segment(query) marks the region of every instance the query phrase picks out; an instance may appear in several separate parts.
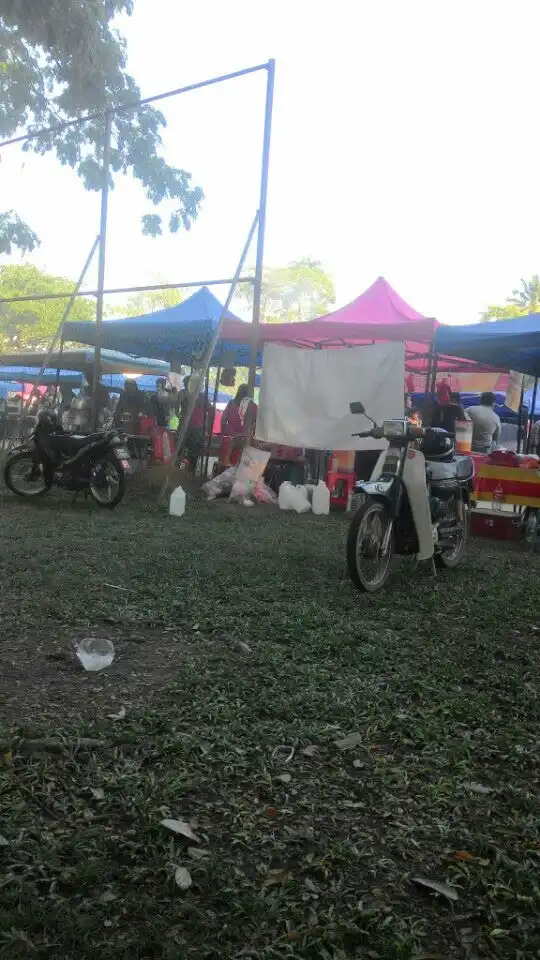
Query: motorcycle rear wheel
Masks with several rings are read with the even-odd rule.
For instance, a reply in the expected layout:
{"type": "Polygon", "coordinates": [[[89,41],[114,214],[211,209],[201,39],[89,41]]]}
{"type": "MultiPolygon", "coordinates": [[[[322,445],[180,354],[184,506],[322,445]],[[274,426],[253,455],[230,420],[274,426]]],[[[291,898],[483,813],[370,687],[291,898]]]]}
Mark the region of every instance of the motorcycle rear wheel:
{"type": "Polygon", "coordinates": [[[30,451],[19,451],[8,458],[4,467],[3,476],[4,482],[9,490],[21,497],[34,498],[42,496],[50,490],[53,483],[45,478],[41,465],[35,461],[30,451]],[[36,486],[30,487],[31,482],[36,486]]]}
{"type": "Polygon", "coordinates": [[[390,574],[394,551],[393,532],[391,532],[386,553],[382,554],[381,550],[389,520],[384,504],[373,501],[368,501],[360,506],[352,518],[348,533],[346,552],[348,573],[351,580],[360,591],[372,593],[382,589],[390,574]]]}
{"type": "Polygon", "coordinates": [[[113,455],[104,454],[95,459],[92,466],[92,473],[100,469],[103,473],[103,482],[97,483],[90,481],[89,486],[90,495],[100,507],[112,509],[120,503],[124,496],[125,490],[125,480],[123,468],[113,455]]]}

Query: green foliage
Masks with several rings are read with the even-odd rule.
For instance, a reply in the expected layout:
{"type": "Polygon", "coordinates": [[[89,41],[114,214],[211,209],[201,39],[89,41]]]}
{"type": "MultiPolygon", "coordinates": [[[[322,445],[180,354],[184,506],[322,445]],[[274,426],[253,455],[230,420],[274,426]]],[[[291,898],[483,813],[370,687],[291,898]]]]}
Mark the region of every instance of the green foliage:
{"type": "Polygon", "coordinates": [[[540,275],[534,275],[529,281],[521,279],[521,287],[512,291],[512,296],[508,297],[505,304],[501,306],[490,305],[480,318],[483,323],[498,319],[511,319],[533,313],[540,312],[540,275]]]}
{"type": "MultiPolygon", "coordinates": [[[[335,302],[335,294],[333,280],[323,269],[320,262],[308,257],[279,268],[268,268],[263,275],[261,306],[261,321],[266,322],[290,322],[303,321],[324,315],[328,311],[328,307],[335,302]]],[[[253,302],[253,284],[242,284],[239,290],[239,296],[252,306],[253,302]]]]}
{"type": "Polygon", "coordinates": [[[142,315],[171,307],[181,303],[184,298],[182,292],[178,289],[166,289],[160,290],[148,291],[133,295],[124,303],[107,310],[107,316],[128,317],[142,316],[142,315]]]}
{"type": "MultiPolygon", "coordinates": [[[[60,323],[68,300],[64,299],[47,300],[31,302],[0,304],[0,349],[5,351],[20,348],[34,349],[47,345],[60,323]]],[[[0,267],[0,297],[11,297],[42,293],[52,293],[72,290],[75,284],[67,279],[46,274],[33,265],[5,265],[0,267]]],[[[71,320],[94,320],[95,309],[92,302],[78,297],[72,307],[70,315],[71,320]]]]}
{"type": "MultiPolygon", "coordinates": [[[[27,0],[0,0],[0,136],[10,137],[23,127],[30,131],[55,125],[69,119],[140,99],[140,88],[126,70],[126,43],[111,23],[117,14],[132,14],[134,0],[48,0],[44,3],[27,0]]],[[[167,164],[158,152],[161,142],[160,130],[166,125],[164,115],[149,104],[140,108],[114,114],[112,124],[111,185],[115,174],[130,173],[140,182],[153,205],[168,204],[169,227],[173,233],[181,227],[188,229],[198,213],[203,194],[200,188],[192,185],[190,173],[167,164]]],[[[54,151],[61,163],[75,169],[88,190],[98,190],[101,185],[101,164],[103,152],[103,119],[99,118],[27,141],[24,148],[42,154],[54,151]]],[[[10,229],[0,216],[0,252],[14,246],[30,249],[29,238],[37,242],[35,235],[10,229]]],[[[155,213],[143,216],[143,233],[154,236],[161,233],[161,217],[155,213]]]]}
{"type": "Polygon", "coordinates": [[[18,216],[13,209],[0,214],[0,254],[11,254],[13,247],[24,253],[33,251],[39,243],[38,237],[18,216]]]}

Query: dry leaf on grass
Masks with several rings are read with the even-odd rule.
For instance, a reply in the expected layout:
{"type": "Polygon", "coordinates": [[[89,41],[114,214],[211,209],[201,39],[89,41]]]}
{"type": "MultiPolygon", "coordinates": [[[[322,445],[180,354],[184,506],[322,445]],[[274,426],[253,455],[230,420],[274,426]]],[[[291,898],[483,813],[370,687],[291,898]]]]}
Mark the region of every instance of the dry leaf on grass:
{"type": "Polygon", "coordinates": [[[232,648],[238,652],[248,655],[252,653],[251,647],[246,643],[238,639],[234,639],[231,644],[232,648]]]}
{"type": "Polygon", "coordinates": [[[103,800],[105,797],[105,793],[103,789],[101,788],[90,788],[90,791],[95,800],[103,800]]]}
{"type": "Polygon", "coordinates": [[[292,778],[291,774],[285,773],[278,776],[278,779],[284,783],[290,783],[292,779],[292,778]]]}
{"type": "Polygon", "coordinates": [[[121,720],[125,718],[126,714],[126,709],[122,706],[118,712],[119,713],[111,713],[107,715],[109,719],[116,720],[121,720]]]}
{"type": "Polygon", "coordinates": [[[0,835],[0,847],[5,847],[9,846],[9,841],[2,835],[0,835]]]}
{"type": "Polygon", "coordinates": [[[285,869],[278,869],[274,870],[269,870],[263,882],[263,887],[271,887],[282,883],[289,879],[290,875],[289,871],[285,869]]]}
{"type": "Polygon", "coordinates": [[[189,824],[184,821],[166,818],[160,822],[162,826],[174,833],[183,836],[188,839],[198,843],[199,841],[197,837],[194,833],[189,824]]]}
{"type": "Polygon", "coordinates": [[[465,787],[472,792],[481,795],[487,795],[494,792],[493,788],[482,785],[478,783],[473,782],[469,782],[464,784],[465,787]]]}
{"type": "Polygon", "coordinates": [[[459,899],[458,891],[454,888],[444,883],[420,876],[416,876],[412,878],[414,883],[431,890],[436,893],[446,897],[450,900],[455,901],[459,899]]]}
{"type": "Polygon", "coordinates": [[[202,860],[207,858],[210,856],[210,852],[211,851],[194,847],[189,847],[187,852],[189,857],[194,860],[202,860]]]}
{"type": "Polygon", "coordinates": [[[318,750],[318,746],[313,744],[306,746],[302,751],[302,752],[305,756],[312,757],[316,754],[318,750]]]}
{"type": "Polygon", "coordinates": [[[362,743],[363,739],[362,735],[359,733],[353,733],[342,739],[334,741],[336,746],[343,751],[351,749],[358,745],[362,743]]]}
{"type": "Polygon", "coordinates": [[[175,882],[179,889],[183,890],[187,890],[191,886],[192,882],[191,876],[188,870],[184,867],[178,866],[175,870],[175,882]]]}

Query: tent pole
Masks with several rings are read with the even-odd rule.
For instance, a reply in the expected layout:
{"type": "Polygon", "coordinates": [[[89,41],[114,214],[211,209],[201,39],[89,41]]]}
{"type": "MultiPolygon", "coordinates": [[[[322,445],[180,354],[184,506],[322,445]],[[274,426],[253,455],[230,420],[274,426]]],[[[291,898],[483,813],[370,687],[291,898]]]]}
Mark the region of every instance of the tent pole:
{"type": "Polygon", "coordinates": [[[520,394],[519,408],[518,412],[517,435],[517,453],[521,452],[521,448],[523,437],[523,405],[525,385],[525,380],[522,375],[522,384],[520,394]]]}
{"type": "Polygon", "coordinates": [[[253,287],[253,310],[252,321],[255,326],[250,351],[248,379],[248,386],[251,396],[253,396],[256,374],[258,347],[256,332],[261,321],[261,304],[264,252],[269,167],[274,88],[275,70],[275,60],[269,60],[267,66],[267,81],[261,171],[259,211],[259,222],[257,234],[257,245],[255,275],[253,287]]]}
{"type": "MultiPolygon", "coordinates": [[[[98,237],[96,237],[87,258],[75,287],[72,292],[68,303],[65,308],[62,318],[50,342],[48,350],[43,359],[36,379],[34,383],[34,387],[40,386],[43,375],[53,353],[59,336],[63,346],[63,327],[68,318],[86,274],[95,253],[98,243],[98,237]]],[[[23,426],[23,421],[31,402],[31,393],[24,404],[24,392],[22,398],[20,415],[7,442],[7,451],[9,451],[12,441],[20,436],[23,426]]],[[[59,369],[56,377],[59,378],[59,369]]]]}
{"type": "Polygon", "coordinates": [[[96,310],[96,338],[94,354],[93,387],[93,408],[92,415],[94,432],[98,428],[99,412],[99,387],[101,372],[101,351],[104,289],[106,258],[106,244],[107,224],[110,158],[112,123],[112,114],[109,110],[105,113],[104,122],[102,175],[98,272],[98,284],[96,310]]]}
{"type": "MultiPolygon", "coordinates": [[[[255,215],[232,282],[215,331],[204,357],[201,368],[202,375],[206,374],[219,338],[223,321],[228,311],[233,297],[256,229],[259,221],[259,210],[255,215]]],[[[185,440],[197,399],[197,394],[193,393],[189,400],[185,416],[179,428],[174,451],[171,459],[161,488],[158,495],[158,503],[162,502],[166,493],[172,471],[185,440]]]]}
{"type": "Polygon", "coordinates": [[[538,382],[538,377],[535,377],[532,396],[531,409],[529,419],[529,427],[527,435],[526,442],[525,452],[529,454],[531,441],[532,428],[534,421],[534,417],[536,405],[538,382]]]}
{"type": "Polygon", "coordinates": [[[214,415],[211,420],[211,425],[207,441],[207,447],[204,468],[204,475],[206,479],[208,476],[208,471],[210,455],[210,447],[213,435],[213,425],[216,413],[216,408],[218,392],[222,372],[222,368],[221,366],[216,369],[216,377],[213,396],[212,405],[214,409],[214,415]]]}

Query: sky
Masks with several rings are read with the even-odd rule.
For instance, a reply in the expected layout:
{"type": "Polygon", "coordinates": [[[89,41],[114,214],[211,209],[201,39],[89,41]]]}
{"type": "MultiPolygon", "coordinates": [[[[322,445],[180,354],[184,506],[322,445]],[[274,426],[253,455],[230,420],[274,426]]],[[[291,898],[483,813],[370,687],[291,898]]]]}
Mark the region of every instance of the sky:
{"type": "MultiPolygon", "coordinates": [[[[338,306],[352,300],[381,274],[418,311],[448,323],[475,322],[489,303],[502,303],[523,278],[539,272],[537,47],[540,30],[539,0],[297,0],[137,0],[134,15],[119,22],[128,44],[128,67],[147,96],[275,58],[276,76],[270,167],[265,263],[275,267],[305,256],[320,260],[334,279],[338,306]]],[[[174,98],[161,105],[168,122],[162,151],[169,162],[190,171],[207,198],[192,231],[150,239],[140,234],[140,215],[154,211],[137,183],[124,178],[113,191],[110,204],[106,286],[232,277],[258,202],[265,76],[263,72],[174,98]]],[[[1,207],[13,207],[40,235],[42,246],[28,259],[51,272],[77,278],[99,227],[99,195],[86,193],[74,173],[50,156],[37,157],[14,146],[2,150],[0,168],[1,207]]],[[[226,287],[213,290],[224,299],[226,287]]],[[[93,270],[87,284],[96,285],[93,270]]]]}

